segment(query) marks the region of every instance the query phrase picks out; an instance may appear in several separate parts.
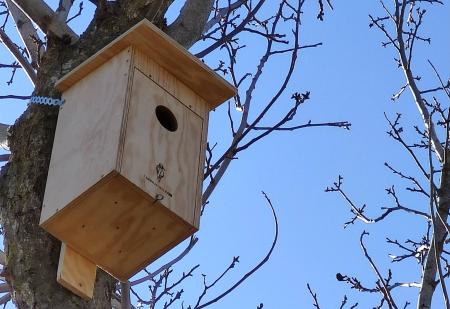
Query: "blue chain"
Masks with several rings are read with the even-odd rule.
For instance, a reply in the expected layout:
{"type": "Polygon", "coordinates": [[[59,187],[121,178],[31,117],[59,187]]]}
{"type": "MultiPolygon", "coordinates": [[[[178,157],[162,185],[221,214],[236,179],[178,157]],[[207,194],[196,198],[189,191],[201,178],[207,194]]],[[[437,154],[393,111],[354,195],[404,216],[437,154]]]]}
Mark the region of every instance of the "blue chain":
{"type": "Polygon", "coordinates": [[[32,96],[30,99],[30,104],[49,105],[62,106],[65,102],[65,100],[63,99],[57,99],[46,97],[36,96],[32,96]]]}

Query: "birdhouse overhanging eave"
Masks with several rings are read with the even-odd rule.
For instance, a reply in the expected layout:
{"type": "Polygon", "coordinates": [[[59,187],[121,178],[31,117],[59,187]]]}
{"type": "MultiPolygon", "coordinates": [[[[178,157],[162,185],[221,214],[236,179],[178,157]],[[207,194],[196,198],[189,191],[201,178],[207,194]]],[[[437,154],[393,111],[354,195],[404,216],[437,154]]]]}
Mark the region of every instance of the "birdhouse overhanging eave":
{"type": "Polygon", "coordinates": [[[215,108],[222,103],[236,94],[236,88],[234,87],[208,67],[201,61],[190,53],[183,47],[146,19],[144,19],[92,56],[66,75],[56,82],[56,87],[59,91],[64,92],[87,75],[105,63],[121,51],[129,46],[133,46],[138,49],[172,74],[206,101],[210,110],[215,108]]]}

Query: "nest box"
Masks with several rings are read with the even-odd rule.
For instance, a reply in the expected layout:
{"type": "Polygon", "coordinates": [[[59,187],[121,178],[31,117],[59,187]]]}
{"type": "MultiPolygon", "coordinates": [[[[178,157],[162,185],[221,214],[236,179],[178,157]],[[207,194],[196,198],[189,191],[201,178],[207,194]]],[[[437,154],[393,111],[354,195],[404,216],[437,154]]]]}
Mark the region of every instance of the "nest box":
{"type": "Polygon", "coordinates": [[[206,138],[209,111],[235,94],[236,89],[148,21],[144,20],[122,35],[57,82],[56,86],[61,92],[65,103],[60,109],[40,222],[41,226],[77,253],[121,280],[126,280],[199,229],[200,211],[206,138]]]}

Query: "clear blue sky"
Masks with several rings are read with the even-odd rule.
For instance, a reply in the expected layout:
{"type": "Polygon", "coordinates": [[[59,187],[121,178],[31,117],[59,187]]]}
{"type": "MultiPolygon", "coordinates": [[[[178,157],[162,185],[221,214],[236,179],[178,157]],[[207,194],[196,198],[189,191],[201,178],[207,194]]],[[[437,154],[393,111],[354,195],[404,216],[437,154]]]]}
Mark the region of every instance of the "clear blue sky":
{"type": "MultiPolygon", "coordinates": [[[[364,228],[371,233],[366,239],[367,247],[385,275],[389,267],[394,267],[394,281],[419,281],[420,277],[417,264],[410,262],[402,266],[389,264],[388,253],[397,253],[396,248],[387,246],[383,240],[388,236],[403,241],[425,228],[425,221],[397,214],[376,226],[365,226],[360,222],[344,230],[342,224],[350,218],[349,209],[337,194],[324,193],[324,189],[335,181],[338,174],[344,175],[344,187],[359,205],[367,203],[367,215],[379,215],[381,206],[395,206],[383,190],[394,183],[403,203],[423,210],[427,210],[427,201],[403,190],[405,186],[384,167],[384,162],[388,161],[398,168],[416,174],[414,164],[401,147],[386,136],[388,128],[383,112],[392,118],[397,111],[403,113],[405,129],[412,133],[411,123],[423,126],[409,94],[394,104],[389,97],[404,84],[402,72],[396,68],[393,49],[380,47],[383,37],[379,31],[369,28],[369,14],[378,15],[383,14],[377,1],[354,1],[334,1],[334,12],[327,11],[324,22],[315,21],[317,4],[311,0],[304,9],[301,44],[324,42],[322,47],[303,51],[296,71],[287,91],[274,115],[291,103],[289,97],[293,92],[311,90],[311,100],[298,111],[297,123],[313,120],[317,122],[346,120],[352,123],[351,131],[335,128],[314,128],[291,133],[274,134],[240,155],[232,164],[228,172],[215,192],[202,219],[198,245],[177,271],[183,271],[198,263],[202,266],[185,286],[185,305],[195,303],[196,291],[202,288],[202,273],[211,280],[222,272],[236,254],[241,261],[218,288],[211,291],[209,299],[238,279],[265,255],[271,244],[273,236],[273,224],[270,211],[261,194],[262,189],[270,196],[278,214],[280,227],[279,241],[269,262],[232,294],[210,308],[254,308],[263,301],[265,308],[312,308],[312,300],[305,287],[308,281],[318,294],[322,308],[337,308],[345,293],[349,298],[350,303],[359,302],[362,309],[377,304],[370,296],[356,294],[334,278],[337,272],[356,276],[372,287],[376,279],[359,246],[359,235],[364,228]]],[[[444,76],[449,76],[448,57],[450,49],[449,40],[445,41],[445,31],[450,25],[448,6],[436,7],[429,11],[426,29],[433,38],[431,47],[421,50],[416,67],[423,76],[432,76],[425,60],[432,60],[444,76]]],[[[209,142],[225,142],[229,137],[225,109],[218,109],[211,117],[209,142]]],[[[24,75],[19,72],[14,86],[8,87],[9,72],[3,69],[0,73],[0,94],[29,94],[31,89],[24,75]]],[[[259,85],[255,101],[263,104],[272,91],[283,61],[267,68],[266,79],[259,85]]],[[[25,108],[25,103],[17,101],[1,101],[0,106],[0,123],[12,123],[25,108]]],[[[396,293],[402,306],[406,300],[416,302],[415,291],[396,293]]],[[[258,51],[256,47],[240,60],[242,64],[252,64],[258,51]]],[[[3,47],[0,52],[1,62],[11,57],[3,47]]],[[[212,67],[216,64],[213,56],[207,59],[212,67]]],[[[164,261],[163,257],[151,269],[164,261]]],[[[174,254],[184,246],[169,254],[174,254]]]]}

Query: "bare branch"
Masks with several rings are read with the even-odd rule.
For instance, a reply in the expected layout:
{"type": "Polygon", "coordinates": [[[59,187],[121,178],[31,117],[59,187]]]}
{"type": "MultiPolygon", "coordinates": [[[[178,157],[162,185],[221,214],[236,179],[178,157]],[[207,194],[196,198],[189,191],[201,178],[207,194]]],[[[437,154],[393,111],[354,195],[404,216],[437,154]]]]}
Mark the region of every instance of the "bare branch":
{"type": "Polygon", "coordinates": [[[389,163],[385,162],[384,164],[388,169],[392,171],[393,174],[397,175],[403,179],[405,179],[410,181],[417,187],[409,188],[411,187],[405,188],[409,191],[414,192],[418,192],[423,194],[428,197],[429,197],[429,195],[422,186],[416,178],[409,176],[408,176],[401,172],[393,168],[389,163]]]}
{"type": "MultiPolygon", "coordinates": [[[[317,16],[317,19],[321,20],[322,22],[324,19],[325,14],[324,9],[323,0],[318,0],[319,6],[319,12],[317,16]]],[[[331,0],[327,0],[327,3],[330,9],[333,10],[333,7],[331,3],[331,0]]]]}
{"type": "Polygon", "coordinates": [[[446,89],[449,90],[450,88],[450,79],[444,87],[437,87],[425,90],[423,90],[422,89],[421,94],[434,93],[432,92],[445,91],[446,89]]]}
{"type": "Polygon", "coordinates": [[[3,29],[0,29],[0,40],[7,48],[24,70],[32,83],[34,85],[36,81],[36,74],[32,66],[25,57],[20,51],[16,44],[14,44],[12,40],[9,37],[4,31],[3,29]]]}
{"type": "Polygon", "coordinates": [[[197,237],[193,236],[193,238],[192,236],[188,245],[183,252],[178,255],[177,257],[165,264],[155,271],[148,274],[142,278],[133,281],[129,284],[132,286],[139,284],[152,279],[157,275],[163,271],[170,268],[187,255],[192,249],[198,241],[197,237]]]}
{"type": "MultiPolygon", "coordinates": [[[[0,148],[4,148],[4,150],[7,146],[7,140],[9,125],[1,123],[0,124],[0,148]]],[[[5,265],[1,263],[1,261],[0,260],[0,264],[5,265]]],[[[4,255],[3,251],[2,254],[4,255]]]]}
{"type": "Polygon", "coordinates": [[[187,49],[191,47],[202,35],[208,17],[213,7],[213,0],[187,0],[182,9],[179,16],[177,18],[168,28],[166,32],[168,35],[172,37],[187,49]]]}
{"type": "MultiPolygon", "coordinates": [[[[406,51],[405,44],[403,36],[403,28],[405,7],[406,7],[405,0],[401,6],[402,7],[398,7],[401,4],[397,4],[397,10],[399,12],[397,15],[397,22],[396,26],[397,32],[398,50],[400,58],[400,62],[402,66],[404,74],[419,111],[422,117],[423,122],[431,137],[433,147],[439,160],[443,163],[444,157],[444,150],[438,137],[434,127],[433,122],[429,123],[430,114],[425,104],[420,91],[418,87],[415,79],[412,73],[409,59],[411,58],[411,54],[408,58],[406,51]]],[[[412,47],[410,47],[411,52],[412,47]]]]}
{"type": "Polygon", "coordinates": [[[395,288],[400,287],[411,287],[420,288],[421,286],[421,284],[416,282],[409,282],[405,283],[399,282],[401,283],[395,283],[391,285],[390,285],[389,289],[392,290],[395,288]]]}
{"type": "MultiPolygon", "coordinates": [[[[167,295],[171,297],[168,303],[166,302],[163,309],[166,309],[177,300],[180,299],[183,289],[177,292],[174,297],[172,290],[176,287],[186,279],[193,276],[193,272],[201,265],[197,264],[197,265],[193,267],[187,272],[183,272],[179,280],[169,285],[168,282],[169,277],[172,272],[172,269],[165,269],[163,273],[159,277],[159,279],[151,279],[151,284],[149,285],[150,293],[150,300],[147,301],[143,299],[131,287],[131,292],[138,298],[139,303],[149,305],[149,309],[154,309],[157,302],[167,295]],[[158,295],[159,289],[163,287],[163,291],[158,295]]],[[[137,306],[141,309],[142,307],[137,306]]]]}
{"type": "Polygon", "coordinates": [[[23,42],[26,47],[31,59],[32,66],[36,67],[39,62],[38,55],[40,54],[39,49],[41,48],[39,44],[37,44],[33,38],[39,37],[38,36],[37,32],[33,25],[31,20],[20,10],[12,0],[6,0],[6,3],[10,11],[18,30],[20,36],[23,42]]]}
{"type": "Polygon", "coordinates": [[[0,64],[0,68],[21,68],[21,66],[16,62],[15,62],[11,64],[0,64]]]}
{"type": "Polygon", "coordinates": [[[396,194],[394,187],[386,189],[388,195],[390,195],[394,200],[397,206],[393,207],[382,207],[381,209],[385,210],[382,214],[375,218],[371,218],[365,215],[365,210],[366,206],[365,204],[361,207],[357,207],[355,204],[343,190],[342,187],[343,181],[343,177],[339,175],[338,177],[338,181],[334,182],[333,186],[325,188],[325,192],[338,192],[346,201],[351,207],[350,211],[354,216],[351,220],[345,223],[344,228],[351,224],[353,224],[357,219],[362,221],[367,224],[373,224],[383,220],[389,215],[394,212],[401,211],[412,214],[421,216],[428,220],[430,219],[428,214],[424,212],[410,208],[401,205],[399,200],[396,194]]]}
{"type": "Polygon", "coordinates": [[[0,252],[0,264],[4,266],[6,265],[6,258],[5,254],[1,249],[0,252]]]}
{"type": "Polygon", "coordinates": [[[383,278],[381,274],[370,256],[364,244],[363,240],[364,236],[370,234],[365,231],[364,230],[360,237],[360,244],[364,252],[364,254],[371,266],[374,270],[378,278],[378,280],[381,284],[380,288],[383,295],[388,304],[389,308],[393,308],[397,309],[398,308],[395,303],[389,290],[387,284],[383,278]]]}
{"type": "Polygon", "coordinates": [[[121,289],[120,287],[121,295],[121,309],[131,309],[130,290],[130,282],[128,281],[126,282],[122,282],[120,283],[121,289]]]}
{"type": "MultiPolygon", "coordinates": [[[[430,172],[430,181],[429,179],[430,187],[430,195],[429,204],[433,230],[436,230],[437,226],[434,205],[436,204],[435,197],[435,189],[433,180],[434,170],[432,157],[431,146],[431,134],[428,134],[429,138],[428,142],[429,144],[428,152],[428,156],[430,172]]],[[[433,237],[432,249],[434,249],[434,254],[436,266],[438,273],[440,281],[444,299],[446,307],[446,309],[450,309],[450,305],[448,295],[440,261],[441,252],[443,247],[437,243],[436,237],[433,237]]],[[[431,114],[428,120],[431,125],[431,114]]],[[[444,224],[447,221],[443,221],[444,224]]]]}
{"type": "Polygon", "coordinates": [[[67,19],[67,23],[71,22],[71,21],[80,16],[81,16],[82,12],[84,8],[83,6],[83,2],[81,1],[79,5],[79,8],[77,13],[71,17],[72,18],[67,19]]]}
{"type": "Polygon", "coordinates": [[[11,290],[10,286],[6,283],[1,283],[0,286],[0,293],[7,293],[11,291],[11,290]]]}
{"type": "Polygon", "coordinates": [[[3,154],[5,155],[0,155],[0,162],[4,162],[9,161],[10,155],[8,154],[3,154]]]}
{"type": "Polygon", "coordinates": [[[4,100],[6,99],[11,100],[9,99],[22,100],[28,100],[32,97],[28,96],[12,95],[0,95],[0,100],[4,100]]]}
{"type": "Polygon", "coordinates": [[[65,38],[65,37],[70,39],[72,43],[76,42],[78,38],[77,34],[68,26],[66,22],[62,22],[58,19],[58,15],[42,0],[12,0],[29,18],[39,26],[42,31],[48,35],[50,33],[61,39],[65,38]]]}
{"type": "MultiPolygon", "coordinates": [[[[316,309],[320,309],[319,302],[318,304],[317,294],[313,292],[309,284],[310,283],[307,283],[307,287],[309,292],[313,299],[313,304],[316,309]]],[[[346,302],[345,300],[345,302],[344,305],[346,302]]],[[[342,309],[342,306],[341,307],[342,309]]]]}
{"type": "Polygon", "coordinates": [[[60,22],[64,22],[66,21],[71,8],[74,2],[74,0],[60,0],[58,8],[56,12],[56,17],[60,22]]]}
{"type": "Polygon", "coordinates": [[[266,263],[269,259],[274,249],[278,239],[278,235],[279,231],[278,226],[278,219],[274,208],[270,199],[264,191],[262,193],[267,202],[271,209],[275,224],[275,234],[274,239],[270,248],[266,255],[253,269],[248,272],[239,280],[232,286],[228,289],[216,297],[209,301],[203,304],[195,306],[195,309],[199,309],[204,308],[218,301],[230,293],[240,285],[248,278],[266,263]]]}
{"type": "Polygon", "coordinates": [[[432,68],[434,72],[440,83],[441,87],[437,88],[439,90],[444,90],[444,91],[449,99],[450,99],[450,89],[449,91],[450,85],[450,80],[446,82],[448,83],[445,85],[439,73],[436,68],[430,60],[428,60],[428,62],[432,68]]]}
{"type": "Polygon", "coordinates": [[[292,131],[305,128],[318,127],[340,127],[349,130],[352,124],[346,121],[335,122],[313,123],[312,124],[311,120],[306,123],[306,124],[288,127],[254,127],[254,130],[259,131],[257,130],[272,131],[292,131]]]}
{"type": "Polygon", "coordinates": [[[7,294],[1,297],[0,298],[0,305],[3,305],[8,303],[11,299],[11,293],[7,293],[7,294]]]}
{"type": "Polygon", "coordinates": [[[216,11],[214,15],[206,24],[203,30],[203,34],[207,32],[223,18],[223,17],[242,6],[245,3],[249,1],[247,0],[238,0],[228,6],[222,8],[216,9],[216,11]]]}
{"type": "Polygon", "coordinates": [[[390,128],[391,126],[391,131],[388,132],[389,136],[390,136],[404,146],[405,150],[410,154],[414,161],[421,171],[426,178],[429,179],[429,176],[425,168],[422,164],[417,156],[412,149],[412,147],[407,145],[405,141],[403,139],[401,135],[402,131],[403,133],[403,128],[399,127],[399,121],[401,117],[401,114],[397,114],[397,116],[394,121],[392,121],[388,118],[386,114],[384,114],[387,121],[388,121],[390,128]]]}
{"type": "Polygon", "coordinates": [[[341,307],[340,305],[339,309],[343,309],[345,305],[346,305],[348,300],[346,295],[344,295],[344,297],[341,303],[341,307]]]}
{"type": "Polygon", "coordinates": [[[246,18],[237,26],[229,33],[225,35],[220,39],[208,47],[204,50],[196,54],[197,57],[202,58],[209,54],[210,53],[214,50],[222,45],[226,42],[230,41],[234,36],[243,30],[243,29],[259,10],[261,8],[265,1],[263,0],[259,0],[258,2],[251,12],[249,12],[246,18]]]}
{"type": "MultiPolygon", "coordinates": [[[[240,124],[229,147],[220,157],[205,173],[204,179],[208,178],[217,168],[217,171],[212,180],[203,193],[202,204],[206,205],[207,201],[224,174],[233,159],[239,145],[243,140],[264,117],[274,105],[285,90],[288,83],[293,73],[295,67],[299,49],[299,38],[301,9],[303,2],[299,2],[298,7],[294,9],[294,25],[292,30],[294,39],[292,51],[290,57],[290,62],[288,70],[280,86],[274,95],[252,123],[248,124],[248,119],[253,93],[266,65],[270,58],[274,43],[272,39],[266,38],[266,49],[259,61],[256,71],[251,80],[245,95],[245,102],[241,102],[240,94],[237,95],[238,105],[242,112],[240,124]]],[[[273,20],[270,31],[268,30],[269,36],[275,34],[277,30],[278,23],[282,17],[282,11],[287,2],[281,2],[273,20]]],[[[234,65],[236,54],[239,49],[230,47],[231,43],[229,41],[226,46],[231,59],[230,62],[230,69],[235,86],[237,82],[234,76],[234,65]]],[[[309,92],[307,96],[298,95],[295,104],[294,108],[290,110],[295,111],[302,102],[308,98],[309,92]]],[[[292,119],[291,114],[293,113],[288,113],[287,119],[292,119]]]]}

